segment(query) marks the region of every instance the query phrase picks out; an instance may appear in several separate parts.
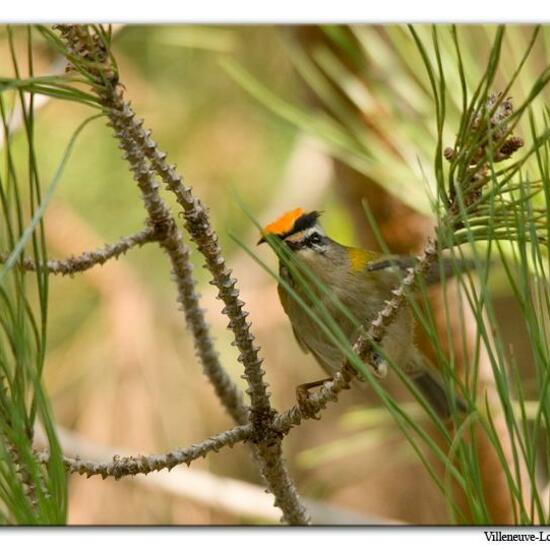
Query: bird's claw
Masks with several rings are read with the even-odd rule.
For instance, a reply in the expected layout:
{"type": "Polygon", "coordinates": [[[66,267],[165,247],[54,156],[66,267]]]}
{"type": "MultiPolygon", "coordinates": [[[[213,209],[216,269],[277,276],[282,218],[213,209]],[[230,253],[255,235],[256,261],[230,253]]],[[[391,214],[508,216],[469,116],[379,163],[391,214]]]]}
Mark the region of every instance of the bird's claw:
{"type": "Polygon", "coordinates": [[[319,410],[311,400],[310,390],[323,384],[326,380],[326,379],[316,382],[303,384],[296,387],[296,397],[298,406],[302,414],[306,418],[311,418],[316,420],[320,420],[319,410]]]}
{"type": "Polygon", "coordinates": [[[380,354],[376,352],[371,352],[370,359],[369,363],[373,370],[373,374],[379,379],[383,379],[387,376],[388,368],[387,362],[385,360],[380,354]]]}

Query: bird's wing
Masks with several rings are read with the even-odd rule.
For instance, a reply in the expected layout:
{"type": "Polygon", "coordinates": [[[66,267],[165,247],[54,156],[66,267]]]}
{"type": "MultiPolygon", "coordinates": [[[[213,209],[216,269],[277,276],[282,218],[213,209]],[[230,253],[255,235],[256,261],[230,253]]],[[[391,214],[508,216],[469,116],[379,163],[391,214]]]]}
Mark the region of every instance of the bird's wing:
{"type": "Polygon", "coordinates": [[[298,335],[293,325],[292,327],[293,333],[296,340],[301,350],[306,354],[310,352],[309,348],[298,335]]]}
{"type": "MultiPolygon", "coordinates": [[[[442,271],[445,278],[451,278],[460,273],[475,269],[475,263],[464,260],[458,261],[448,257],[444,257],[431,266],[425,277],[426,284],[430,285],[439,283],[442,279],[442,271]]],[[[372,272],[395,268],[399,269],[404,276],[409,268],[414,267],[418,260],[415,256],[392,255],[391,256],[384,256],[368,263],[366,266],[367,271],[372,272]]]]}
{"type": "Polygon", "coordinates": [[[411,267],[416,263],[416,258],[409,256],[403,256],[394,255],[390,256],[384,256],[368,263],[366,267],[366,271],[377,271],[394,268],[397,268],[404,272],[405,272],[407,268],[411,267]]]}

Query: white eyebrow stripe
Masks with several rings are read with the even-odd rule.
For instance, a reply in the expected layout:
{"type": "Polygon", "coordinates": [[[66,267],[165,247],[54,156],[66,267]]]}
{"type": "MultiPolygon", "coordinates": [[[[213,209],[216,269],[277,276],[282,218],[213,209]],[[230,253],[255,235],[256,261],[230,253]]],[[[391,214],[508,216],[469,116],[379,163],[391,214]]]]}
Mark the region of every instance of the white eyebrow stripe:
{"type": "Polygon", "coordinates": [[[307,238],[316,233],[321,235],[323,236],[325,235],[323,231],[320,226],[316,225],[303,231],[303,238],[307,238]]]}
{"type": "Polygon", "coordinates": [[[293,242],[297,242],[304,241],[312,235],[316,233],[325,236],[323,231],[320,226],[316,225],[314,226],[293,234],[284,239],[293,242]]]}

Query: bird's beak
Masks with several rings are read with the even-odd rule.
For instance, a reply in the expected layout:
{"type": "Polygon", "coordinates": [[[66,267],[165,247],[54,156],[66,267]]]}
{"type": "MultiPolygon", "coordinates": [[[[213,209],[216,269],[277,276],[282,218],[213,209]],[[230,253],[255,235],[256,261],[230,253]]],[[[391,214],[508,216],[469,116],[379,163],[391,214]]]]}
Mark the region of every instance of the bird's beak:
{"type": "Polygon", "coordinates": [[[257,246],[266,242],[266,240],[265,235],[261,237],[257,243],[257,246]]]}

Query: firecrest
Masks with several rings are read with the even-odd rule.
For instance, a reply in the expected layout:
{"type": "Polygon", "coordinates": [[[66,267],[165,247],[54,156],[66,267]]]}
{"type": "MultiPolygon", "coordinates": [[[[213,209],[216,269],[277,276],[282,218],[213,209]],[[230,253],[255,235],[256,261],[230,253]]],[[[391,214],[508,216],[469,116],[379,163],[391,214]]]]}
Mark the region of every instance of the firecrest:
{"type": "MultiPolygon", "coordinates": [[[[340,346],[330,338],[311,314],[325,309],[351,345],[355,342],[363,327],[367,327],[391,296],[391,290],[397,287],[406,269],[414,264],[414,258],[405,256],[383,256],[376,253],[339,244],[325,234],[319,223],[320,212],[306,212],[298,208],[286,213],[263,229],[259,244],[266,241],[267,235],[275,236],[287,246],[283,248],[288,255],[284,262],[280,257],[279,268],[280,278],[301,298],[302,304],[280,283],[278,287],[279,296],[283,307],[290,320],[295,337],[303,351],[311,353],[320,365],[330,376],[343,365],[344,355],[340,346]],[[303,275],[309,273],[317,282],[304,285],[296,271],[290,267],[295,260],[303,275]]],[[[439,373],[415,345],[413,336],[414,320],[410,306],[400,309],[395,319],[389,326],[382,341],[382,353],[375,355],[381,363],[372,366],[380,372],[384,370],[386,361],[399,366],[412,380],[438,415],[444,419],[451,415],[450,401],[439,373]]],[[[465,411],[465,405],[461,399],[456,397],[456,410],[465,411]]]]}

